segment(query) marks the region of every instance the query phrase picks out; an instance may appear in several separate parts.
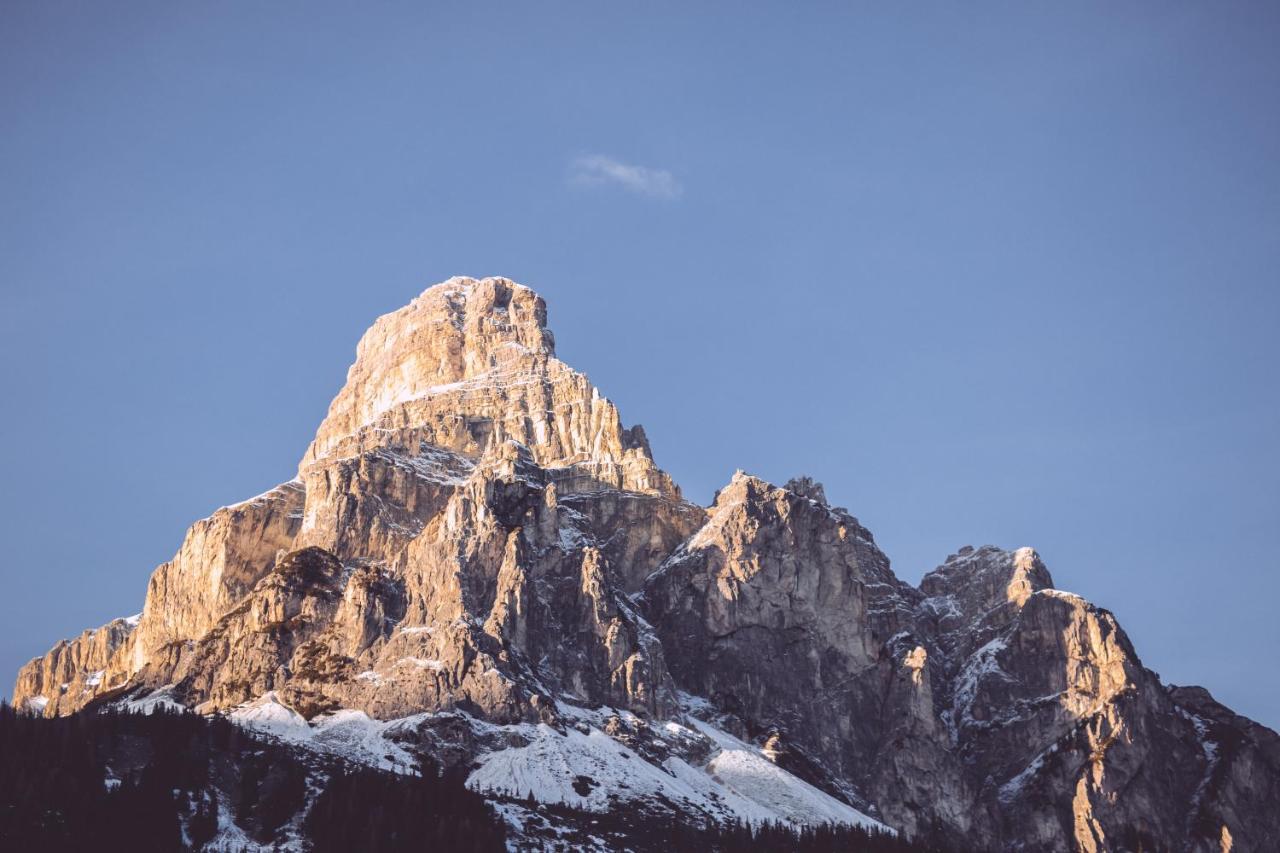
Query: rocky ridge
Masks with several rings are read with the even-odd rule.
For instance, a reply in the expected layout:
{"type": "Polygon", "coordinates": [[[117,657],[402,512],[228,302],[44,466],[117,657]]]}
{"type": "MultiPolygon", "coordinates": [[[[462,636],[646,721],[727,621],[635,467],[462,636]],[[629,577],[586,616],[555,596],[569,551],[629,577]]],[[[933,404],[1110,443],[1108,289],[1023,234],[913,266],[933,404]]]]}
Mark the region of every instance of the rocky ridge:
{"type": "Polygon", "coordinates": [[[543,299],[510,280],[454,278],[377,321],[361,340],[355,362],[292,481],[193,524],[175,558],[155,569],[142,613],[62,642],[19,672],[14,703],[51,717],[101,703],[173,702],[207,713],[221,712],[309,747],[353,749],[375,763],[422,752],[473,768],[472,785],[605,811],[624,800],[707,815],[800,823],[880,821],[911,835],[939,827],[976,848],[1034,850],[1268,850],[1280,845],[1280,816],[1266,806],[1280,800],[1280,737],[1220,706],[1201,688],[1168,688],[1144,666],[1111,613],[1060,590],[1033,549],[963,548],[914,587],[897,579],[871,533],[806,477],[779,487],[738,472],[708,509],[689,503],[656,463],[641,427],[624,428],[616,408],[583,376],[557,359],[543,299]]]}

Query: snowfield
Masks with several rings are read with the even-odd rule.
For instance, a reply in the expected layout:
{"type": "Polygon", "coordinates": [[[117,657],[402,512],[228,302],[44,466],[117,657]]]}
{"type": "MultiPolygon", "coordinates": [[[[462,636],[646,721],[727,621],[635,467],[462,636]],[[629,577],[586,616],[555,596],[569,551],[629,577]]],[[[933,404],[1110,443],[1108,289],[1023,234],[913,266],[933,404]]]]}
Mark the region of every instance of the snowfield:
{"type": "MultiPolygon", "coordinates": [[[[548,725],[503,728],[522,730],[530,744],[496,751],[480,757],[480,765],[467,780],[472,788],[521,798],[530,795],[539,802],[562,804],[589,811],[604,812],[624,801],[667,799],[687,812],[701,812],[719,819],[735,819],[754,824],[777,822],[793,825],[845,824],[881,829],[889,828],[771,763],[758,747],[740,740],[710,724],[689,717],[690,728],[672,721],[664,725],[672,740],[703,736],[713,743],[712,755],[704,766],[694,766],[673,755],[657,766],[592,725],[585,733],[570,726],[563,734],[548,725]]],[[[596,712],[576,711],[581,721],[618,712],[611,709],[596,712]]]]}
{"type": "Polygon", "coordinates": [[[739,816],[754,823],[765,821],[780,821],[796,825],[814,825],[824,823],[840,823],[884,830],[890,829],[843,802],[812,786],[771,762],[760,749],[702,721],[691,718],[692,726],[716,743],[719,750],[707,764],[706,771],[715,781],[758,808],[758,814],[740,812],[739,816]]]}
{"type": "MultiPolygon", "coordinates": [[[[603,813],[625,803],[668,802],[683,812],[756,824],[777,822],[795,826],[836,823],[888,830],[883,824],[773,764],[759,748],[695,717],[662,723],[659,744],[700,742],[709,747],[707,762],[698,767],[673,754],[656,764],[601,730],[611,716],[637,723],[631,713],[609,708],[588,710],[558,702],[557,709],[570,724],[562,731],[545,724],[496,725],[464,715],[475,734],[496,736],[496,741],[523,744],[482,753],[466,784],[474,790],[516,799],[532,796],[538,802],[603,813]]],[[[414,772],[414,757],[389,736],[398,731],[410,731],[431,715],[422,714],[391,721],[378,721],[357,710],[343,710],[318,717],[309,722],[269,693],[232,711],[229,718],[246,729],[293,744],[395,772],[414,772]]]]}
{"type": "Polygon", "coordinates": [[[336,755],[352,761],[395,772],[408,773],[416,771],[415,758],[386,735],[399,728],[411,728],[428,715],[422,714],[391,721],[374,720],[359,710],[342,710],[319,716],[309,723],[299,714],[281,703],[274,691],[239,707],[230,714],[230,719],[246,729],[315,751],[336,755]]]}

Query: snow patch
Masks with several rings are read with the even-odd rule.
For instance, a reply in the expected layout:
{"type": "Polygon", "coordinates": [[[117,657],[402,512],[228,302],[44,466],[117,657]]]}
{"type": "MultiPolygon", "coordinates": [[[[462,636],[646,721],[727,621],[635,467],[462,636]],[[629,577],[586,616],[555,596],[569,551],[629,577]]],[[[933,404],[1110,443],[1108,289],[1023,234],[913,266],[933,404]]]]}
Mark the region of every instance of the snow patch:
{"type": "Polygon", "coordinates": [[[309,723],[295,711],[282,704],[273,691],[236,709],[229,715],[231,720],[249,730],[289,743],[393,772],[407,773],[415,771],[416,761],[413,756],[386,736],[401,727],[415,725],[428,715],[422,714],[391,721],[378,721],[359,710],[341,710],[317,717],[309,723]]]}
{"type": "Polygon", "coordinates": [[[152,714],[158,709],[180,711],[188,710],[184,705],[174,699],[172,691],[174,685],[167,685],[163,687],[133,699],[117,703],[118,709],[133,713],[152,714]]]}
{"type": "Polygon", "coordinates": [[[1017,799],[1024,787],[1034,778],[1044,765],[1046,758],[1057,751],[1058,746],[1055,742],[1035,757],[1024,769],[1001,786],[998,792],[998,798],[1001,803],[1008,804],[1017,799]]]}
{"type": "Polygon", "coordinates": [[[405,468],[413,472],[419,479],[444,485],[457,486],[465,484],[474,470],[475,464],[470,460],[458,454],[433,445],[422,443],[417,455],[408,455],[385,449],[377,450],[375,455],[390,462],[395,466],[405,468]]]}
{"type": "Polygon", "coordinates": [[[259,851],[269,849],[250,838],[235,822],[232,809],[222,796],[217,798],[217,811],[218,831],[214,838],[203,849],[212,853],[243,853],[243,851],[259,851]]]}
{"type": "MultiPolygon", "coordinates": [[[[760,749],[700,720],[691,719],[690,723],[698,731],[712,740],[720,749],[707,764],[706,771],[714,780],[741,798],[754,804],[764,813],[772,816],[764,819],[782,820],[795,825],[812,825],[826,823],[839,823],[885,830],[884,825],[789,773],[768,760],[760,749]]],[[[758,822],[757,818],[742,815],[747,819],[758,822]]]]}
{"type": "Polygon", "coordinates": [[[970,710],[980,684],[987,677],[1009,678],[1001,668],[996,656],[1008,647],[1004,637],[997,637],[987,643],[972,654],[966,661],[957,677],[951,710],[944,715],[952,733],[954,741],[957,729],[973,722],[970,710]]]}
{"type": "Polygon", "coordinates": [[[608,708],[592,711],[558,703],[557,710],[578,724],[561,732],[545,724],[500,727],[502,731],[520,735],[527,743],[483,755],[466,783],[475,790],[522,798],[530,795],[539,802],[561,804],[588,811],[604,812],[617,807],[618,802],[668,800],[683,811],[699,812],[721,819],[737,819],[752,823],[779,822],[791,825],[838,823],[883,828],[878,822],[770,763],[760,750],[704,722],[690,720],[691,728],[670,720],[661,729],[673,740],[697,737],[707,738],[718,748],[705,767],[694,767],[675,755],[656,766],[597,727],[610,715],[632,722],[635,716],[608,708]]]}
{"type": "Polygon", "coordinates": [[[958,618],[963,615],[953,595],[944,596],[934,596],[922,600],[918,606],[919,610],[928,614],[940,621],[945,618],[958,618]]]}
{"type": "Polygon", "coordinates": [[[570,552],[583,546],[585,540],[583,534],[579,531],[571,527],[561,526],[558,531],[559,548],[565,552],[570,552]]]}
{"type": "Polygon", "coordinates": [[[287,740],[291,740],[298,736],[306,737],[309,727],[307,721],[298,713],[280,702],[275,692],[271,691],[259,698],[236,708],[229,716],[231,720],[245,728],[287,740]]]}
{"type": "Polygon", "coordinates": [[[1086,602],[1083,597],[1071,592],[1057,589],[1047,588],[1035,592],[1034,595],[1043,595],[1068,601],[1074,602],[1086,602]]]}
{"type": "Polygon", "coordinates": [[[273,487],[259,494],[247,499],[220,507],[218,511],[235,509],[270,499],[276,492],[291,488],[297,489],[302,487],[301,479],[295,478],[284,483],[273,487]]]}
{"type": "Polygon", "coordinates": [[[1179,715],[1192,724],[1206,762],[1204,774],[1193,796],[1187,820],[1189,826],[1198,812],[1219,761],[1218,744],[1211,736],[1208,723],[1203,717],[1192,713],[1181,706],[1175,705],[1175,710],[1179,715]]]}

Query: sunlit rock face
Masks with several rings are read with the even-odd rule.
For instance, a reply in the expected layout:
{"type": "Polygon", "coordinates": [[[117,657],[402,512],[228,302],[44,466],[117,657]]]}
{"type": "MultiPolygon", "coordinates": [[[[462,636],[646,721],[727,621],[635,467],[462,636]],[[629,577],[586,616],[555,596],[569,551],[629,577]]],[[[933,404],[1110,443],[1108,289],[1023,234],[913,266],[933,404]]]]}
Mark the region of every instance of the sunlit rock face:
{"type": "Polygon", "coordinates": [[[1061,590],[1033,549],[962,548],[914,587],[897,579],[870,532],[806,476],[779,486],[739,472],[706,508],[689,503],[656,463],[641,427],[625,428],[614,405],[556,356],[544,301],[510,280],[455,278],[429,289],[407,306],[379,319],[360,341],[355,362],[291,482],[194,523],[173,559],[154,570],[141,613],[59,643],[19,673],[14,703],[48,716],[151,691],[206,713],[285,705],[299,721],[358,711],[376,720],[413,719],[415,743],[450,763],[480,762],[485,785],[500,788],[502,760],[490,760],[484,738],[458,720],[548,725],[539,737],[569,737],[590,707],[631,760],[651,761],[654,785],[670,777],[672,755],[729,773],[692,713],[758,747],[760,756],[827,793],[805,795],[843,815],[833,797],[912,835],[937,827],[975,849],[1062,850],[1221,849],[1270,850],[1280,835],[1280,738],[1231,712],[1198,688],[1167,688],[1144,666],[1112,614],[1061,590]]]}
{"type": "Polygon", "coordinates": [[[82,707],[111,682],[111,677],[118,677],[118,672],[109,672],[122,649],[126,647],[136,628],[139,616],[116,619],[97,629],[88,629],[74,639],[60,641],[43,656],[32,660],[19,671],[14,689],[14,704],[18,707],[52,716],[71,713],[82,707]]]}
{"type": "Polygon", "coordinates": [[[189,530],[178,553],[151,576],[139,629],[131,640],[132,655],[125,668],[131,673],[163,647],[201,636],[214,625],[221,615],[243,598],[264,575],[271,571],[281,550],[287,550],[300,529],[304,492],[299,483],[290,482],[242,503],[221,508],[207,518],[195,523],[189,530]]]}
{"type": "Polygon", "coordinates": [[[679,497],[671,480],[653,464],[643,430],[623,428],[616,408],[580,374],[557,359],[544,301],[532,290],[508,280],[455,278],[430,289],[404,308],[378,319],[357,346],[357,359],[302,462],[302,470],[324,460],[388,446],[415,448],[424,443],[473,457],[510,439],[528,447],[536,463],[555,472],[564,492],[604,487],[679,497]]]}

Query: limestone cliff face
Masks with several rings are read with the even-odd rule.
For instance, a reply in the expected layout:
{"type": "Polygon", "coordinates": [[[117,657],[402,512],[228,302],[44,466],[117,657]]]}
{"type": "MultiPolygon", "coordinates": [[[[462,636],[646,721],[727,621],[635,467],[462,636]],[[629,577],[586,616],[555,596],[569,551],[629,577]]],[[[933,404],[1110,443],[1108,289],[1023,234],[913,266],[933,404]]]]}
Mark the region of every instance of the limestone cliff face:
{"type": "Polygon", "coordinates": [[[1200,688],[1166,688],[1142,663],[1112,614],[1060,590],[1033,549],[963,548],[914,587],[897,579],[869,531],[805,476],[778,487],[740,472],[707,508],[692,505],[655,463],[642,428],[624,428],[617,411],[583,376],[556,359],[543,299],[508,279],[457,279],[442,283],[374,324],[292,481],[193,524],[175,558],[155,569],[141,614],[61,642],[20,671],[13,696],[18,705],[50,716],[152,690],[206,713],[227,711],[269,694],[308,719],[338,709],[360,710],[377,719],[418,719],[417,740],[454,761],[469,761],[480,748],[471,736],[440,740],[464,713],[493,722],[564,722],[566,705],[618,708],[615,738],[640,752],[666,755],[657,724],[702,706],[788,771],[910,834],[941,824],[976,850],[1270,850],[1280,833],[1280,737],[1219,705],[1200,688]]]}
{"type": "MultiPolygon", "coordinates": [[[[605,556],[587,537],[577,513],[558,505],[556,484],[522,446],[508,441],[472,465],[460,457],[445,465],[440,451],[432,458],[450,472],[471,471],[467,478],[443,484],[437,467],[389,492],[399,499],[387,502],[368,492],[370,507],[349,493],[338,524],[304,527],[298,541],[310,543],[282,557],[242,599],[196,640],[168,646],[164,655],[152,657],[135,678],[153,687],[168,685],[183,702],[206,712],[225,710],[273,690],[305,714],[350,707],[385,719],[430,710],[468,709],[497,721],[533,720],[559,696],[658,715],[672,709],[673,690],[659,646],[611,581],[605,556]]],[[[375,481],[386,473],[385,456],[371,462],[375,481]]],[[[380,481],[385,489],[398,480],[393,473],[380,481]]]]}
{"type": "Polygon", "coordinates": [[[124,619],[116,619],[99,628],[87,630],[74,639],[60,641],[42,657],[33,659],[19,671],[14,690],[15,706],[50,716],[72,713],[83,706],[118,677],[118,672],[108,673],[134,633],[140,616],[124,619]]]}
{"type": "Polygon", "coordinates": [[[554,337],[546,326],[546,304],[534,291],[508,280],[455,278],[428,290],[404,308],[378,319],[357,346],[357,359],[302,462],[302,472],[318,462],[392,444],[411,448],[423,443],[474,457],[510,439],[527,446],[538,465],[555,470],[563,491],[591,490],[600,487],[679,496],[673,482],[653,464],[642,429],[624,430],[616,408],[593,387],[587,378],[555,358],[554,337]]]}
{"type": "Polygon", "coordinates": [[[243,598],[259,579],[271,570],[281,549],[288,549],[300,526],[303,491],[299,484],[291,481],[249,501],[220,509],[191,527],[177,555],[154,572],[149,584],[140,626],[132,646],[133,656],[127,667],[131,673],[164,646],[202,636],[223,613],[243,598]]]}

